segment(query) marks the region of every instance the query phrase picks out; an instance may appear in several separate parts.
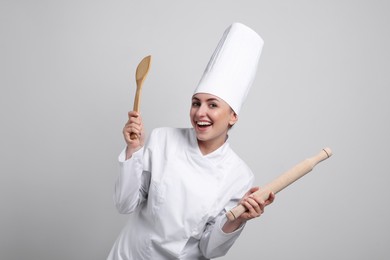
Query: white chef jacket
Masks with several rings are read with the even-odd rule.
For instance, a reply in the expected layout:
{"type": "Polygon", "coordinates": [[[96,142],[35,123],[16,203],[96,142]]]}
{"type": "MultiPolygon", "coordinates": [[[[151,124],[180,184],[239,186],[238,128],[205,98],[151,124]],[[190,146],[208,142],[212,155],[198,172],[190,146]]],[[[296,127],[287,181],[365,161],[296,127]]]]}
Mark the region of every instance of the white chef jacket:
{"type": "Polygon", "coordinates": [[[114,244],[107,260],[155,260],[176,259],[201,260],[213,258],[225,255],[242,231],[243,226],[229,234],[223,232],[221,228],[226,221],[225,213],[234,206],[253,185],[254,175],[247,165],[234,153],[227,142],[215,151],[204,156],[199,149],[194,129],[158,128],[152,132],[144,148],[134,153],[130,159],[125,160],[125,150],[119,155],[120,173],[115,184],[114,201],[119,212],[125,214],[133,213],[114,244]]]}

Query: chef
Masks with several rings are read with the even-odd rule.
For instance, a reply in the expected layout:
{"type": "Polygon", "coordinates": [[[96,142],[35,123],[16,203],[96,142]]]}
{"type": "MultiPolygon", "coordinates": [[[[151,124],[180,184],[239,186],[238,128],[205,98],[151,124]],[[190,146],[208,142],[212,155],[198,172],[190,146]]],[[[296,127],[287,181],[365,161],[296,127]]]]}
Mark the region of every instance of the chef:
{"type": "Polygon", "coordinates": [[[133,111],[128,113],[129,119],[122,132],[127,145],[119,156],[120,172],[115,184],[114,201],[119,213],[132,215],[112,247],[108,260],[165,260],[180,259],[201,260],[219,257],[225,255],[239,236],[247,221],[261,215],[265,207],[274,201],[273,193],[265,202],[249,195],[259,188],[253,187],[254,175],[248,166],[230,147],[228,141],[228,130],[238,121],[238,115],[254,79],[263,44],[261,37],[249,27],[239,23],[234,23],[226,29],[206,68],[204,73],[191,99],[190,118],[193,127],[180,129],[167,127],[154,129],[146,141],[141,115],[133,111]],[[245,213],[233,221],[227,220],[225,213],[239,203],[248,208],[245,213]],[[133,140],[129,137],[134,132],[138,138],[133,140]]]}

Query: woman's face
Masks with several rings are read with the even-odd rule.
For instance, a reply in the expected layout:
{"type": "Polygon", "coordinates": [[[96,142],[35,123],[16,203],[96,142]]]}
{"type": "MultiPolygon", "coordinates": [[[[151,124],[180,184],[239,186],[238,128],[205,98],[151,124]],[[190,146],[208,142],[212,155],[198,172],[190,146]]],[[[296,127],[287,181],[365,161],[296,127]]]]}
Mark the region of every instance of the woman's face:
{"type": "Polygon", "coordinates": [[[203,143],[212,146],[216,149],[224,143],[229,129],[237,120],[237,116],[226,102],[218,97],[210,94],[202,93],[197,93],[192,98],[192,102],[190,114],[191,123],[195,130],[199,144],[203,143]]]}

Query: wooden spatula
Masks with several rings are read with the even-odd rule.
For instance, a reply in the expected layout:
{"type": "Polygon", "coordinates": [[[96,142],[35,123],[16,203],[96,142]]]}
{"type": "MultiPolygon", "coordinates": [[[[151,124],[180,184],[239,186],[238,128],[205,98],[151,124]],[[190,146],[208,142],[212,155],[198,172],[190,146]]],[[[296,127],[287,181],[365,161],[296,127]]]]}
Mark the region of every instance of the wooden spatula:
{"type": "MultiPolygon", "coordinates": [[[[149,55],[142,59],[142,60],[137,67],[136,72],[136,81],[137,87],[135,96],[134,101],[133,111],[139,112],[140,108],[140,100],[142,88],[143,83],[149,71],[150,66],[151,62],[151,55],[149,55]]],[[[134,139],[138,138],[136,134],[131,134],[130,139],[134,139]]]]}

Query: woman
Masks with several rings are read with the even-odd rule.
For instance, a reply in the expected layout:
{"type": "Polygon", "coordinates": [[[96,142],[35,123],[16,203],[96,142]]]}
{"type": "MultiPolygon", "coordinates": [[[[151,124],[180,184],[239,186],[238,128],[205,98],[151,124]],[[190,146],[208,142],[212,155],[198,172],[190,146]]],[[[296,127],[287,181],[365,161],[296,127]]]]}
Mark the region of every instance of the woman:
{"type": "Polygon", "coordinates": [[[168,128],[160,128],[153,130],[145,145],[145,134],[140,113],[128,112],[129,119],[124,128],[123,133],[127,146],[119,157],[121,171],[116,183],[114,198],[118,211],[125,214],[132,213],[132,217],[114,244],[108,259],[209,259],[225,255],[242,231],[247,221],[260,216],[264,212],[264,208],[275,200],[272,193],[266,202],[252,195],[259,187],[253,187],[254,176],[250,169],[233,151],[227,142],[229,129],[237,122],[240,109],[254,78],[263,42],[256,33],[244,25],[235,23],[227,29],[218,45],[192,98],[190,117],[193,128],[184,129],[168,128]],[[238,203],[244,205],[248,210],[234,221],[229,221],[225,216],[226,212],[238,203]],[[132,133],[137,135],[137,139],[129,138],[132,133]]]}

